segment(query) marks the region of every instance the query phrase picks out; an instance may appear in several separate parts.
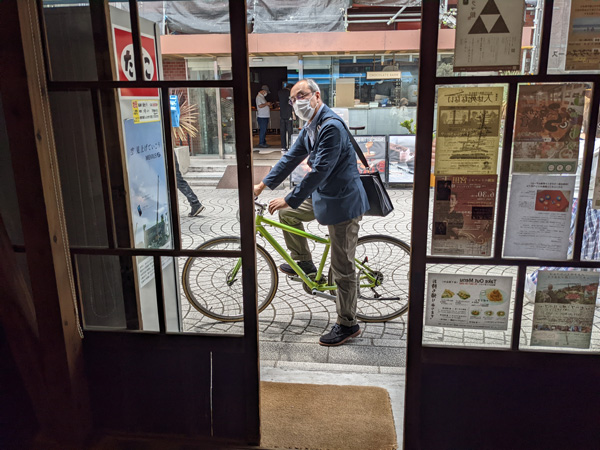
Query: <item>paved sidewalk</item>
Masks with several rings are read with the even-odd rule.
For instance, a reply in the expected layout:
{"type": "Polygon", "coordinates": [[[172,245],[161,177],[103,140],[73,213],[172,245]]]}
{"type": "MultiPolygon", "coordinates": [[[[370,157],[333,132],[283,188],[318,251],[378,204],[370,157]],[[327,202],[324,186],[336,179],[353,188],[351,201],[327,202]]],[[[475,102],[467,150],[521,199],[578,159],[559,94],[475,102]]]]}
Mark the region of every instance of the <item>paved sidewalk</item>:
{"type": "MultiPolygon", "coordinates": [[[[376,367],[399,368],[405,366],[406,328],[406,317],[401,317],[385,324],[361,323],[362,335],[341,347],[330,348],[317,345],[318,338],[334,324],[336,319],[335,302],[310,295],[302,290],[301,284],[280,274],[279,286],[276,297],[268,308],[259,315],[261,361],[281,361],[315,363],[335,363],[376,367]]],[[[182,241],[184,248],[193,248],[214,237],[231,235],[239,236],[239,224],[237,218],[238,205],[237,190],[217,190],[211,187],[194,187],[195,191],[206,209],[198,217],[188,218],[189,205],[180,199],[180,208],[182,231],[182,241]]],[[[361,223],[361,235],[372,234],[382,234],[396,237],[409,243],[412,200],[412,189],[395,189],[390,191],[396,210],[386,218],[365,217],[361,223]]],[[[182,296],[184,328],[186,332],[242,334],[243,323],[222,323],[209,318],[197,311],[182,296]]],[[[266,201],[286,193],[288,188],[263,193],[261,200],[266,201]]],[[[327,229],[314,222],[307,226],[308,231],[318,235],[325,235],[327,229]]],[[[283,238],[279,230],[269,229],[283,244],[283,238]]],[[[274,249],[271,253],[278,265],[283,262],[274,249]]],[[[319,249],[313,249],[315,260],[319,257],[319,249]]],[[[270,244],[262,242],[263,246],[270,251],[270,244]]],[[[180,269],[185,261],[181,258],[180,269]]]]}

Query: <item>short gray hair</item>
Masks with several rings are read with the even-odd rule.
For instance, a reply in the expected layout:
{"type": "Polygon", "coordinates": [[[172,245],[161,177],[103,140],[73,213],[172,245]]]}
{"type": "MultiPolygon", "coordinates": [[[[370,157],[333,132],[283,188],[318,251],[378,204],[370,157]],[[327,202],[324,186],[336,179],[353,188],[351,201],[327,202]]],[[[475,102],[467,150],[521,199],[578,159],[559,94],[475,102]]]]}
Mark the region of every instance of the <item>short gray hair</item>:
{"type": "Polygon", "coordinates": [[[306,78],[299,81],[305,81],[313,93],[319,92],[320,94],[320,89],[318,85],[314,80],[309,78],[306,78]]]}

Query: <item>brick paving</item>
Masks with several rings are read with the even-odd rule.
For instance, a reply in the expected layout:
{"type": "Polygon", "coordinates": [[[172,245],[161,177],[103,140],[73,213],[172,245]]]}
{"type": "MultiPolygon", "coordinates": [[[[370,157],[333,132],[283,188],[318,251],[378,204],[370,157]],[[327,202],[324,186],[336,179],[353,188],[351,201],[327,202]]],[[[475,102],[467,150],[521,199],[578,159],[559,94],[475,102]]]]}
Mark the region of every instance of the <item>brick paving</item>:
{"type": "MultiPolygon", "coordinates": [[[[261,347],[261,360],[306,363],[332,363],[384,367],[404,367],[407,329],[406,315],[385,323],[361,323],[362,334],[342,347],[328,348],[317,345],[318,338],[335,323],[336,315],[334,302],[303,292],[301,283],[291,280],[280,273],[278,292],[273,301],[259,316],[259,323],[261,347]]],[[[238,207],[237,190],[217,190],[213,187],[193,187],[206,208],[199,217],[188,218],[189,204],[180,196],[182,238],[183,248],[193,248],[210,239],[222,236],[239,236],[238,207]]],[[[469,330],[432,327],[426,327],[424,331],[424,343],[432,345],[471,346],[505,348],[510,348],[513,313],[510,309],[508,331],[469,330]]],[[[365,217],[361,223],[361,235],[382,234],[392,236],[410,243],[412,200],[412,189],[389,189],[390,195],[395,206],[394,212],[385,218],[365,217]]],[[[218,322],[205,316],[190,305],[182,293],[182,314],[185,333],[214,333],[243,334],[243,324],[218,322]]],[[[454,265],[440,265],[428,266],[428,272],[512,276],[516,281],[516,269],[511,267],[454,265]]],[[[534,307],[526,298],[523,314],[521,337],[521,346],[528,344],[534,307]]],[[[265,202],[288,192],[288,187],[272,191],[266,190],[260,198],[265,202]]],[[[307,231],[317,235],[326,235],[326,228],[313,221],[307,227],[307,231]]],[[[277,253],[258,237],[258,242],[269,251],[278,265],[283,262],[277,253]]],[[[280,242],[284,242],[279,229],[268,229],[280,242]]],[[[320,253],[318,247],[313,249],[313,258],[318,261],[320,253]]],[[[180,270],[185,262],[183,258],[180,262],[180,270]]],[[[513,282],[512,299],[515,294],[515,287],[513,282]]]]}

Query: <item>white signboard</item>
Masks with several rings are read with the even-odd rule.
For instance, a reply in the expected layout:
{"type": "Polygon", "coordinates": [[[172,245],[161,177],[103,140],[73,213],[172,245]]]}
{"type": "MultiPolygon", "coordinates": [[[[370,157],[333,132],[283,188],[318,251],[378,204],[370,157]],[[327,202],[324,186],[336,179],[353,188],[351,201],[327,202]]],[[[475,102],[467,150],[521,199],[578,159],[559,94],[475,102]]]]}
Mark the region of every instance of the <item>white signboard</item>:
{"type": "Polygon", "coordinates": [[[576,176],[526,175],[513,175],[508,212],[504,253],[504,257],[523,257],[564,260],[568,253],[572,203],[576,176]]]}
{"type": "Polygon", "coordinates": [[[438,274],[430,273],[428,277],[428,289],[425,324],[433,326],[460,328],[497,330],[506,330],[508,326],[508,318],[512,278],[503,276],[482,276],[470,274],[438,274]]]}
{"type": "Polygon", "coordinates": [[[521,0],[459,0],[458,5],[454,67],[455,72],[502,70],[516,70],[520,69],[521,47],[525,1],[521,0]]]}

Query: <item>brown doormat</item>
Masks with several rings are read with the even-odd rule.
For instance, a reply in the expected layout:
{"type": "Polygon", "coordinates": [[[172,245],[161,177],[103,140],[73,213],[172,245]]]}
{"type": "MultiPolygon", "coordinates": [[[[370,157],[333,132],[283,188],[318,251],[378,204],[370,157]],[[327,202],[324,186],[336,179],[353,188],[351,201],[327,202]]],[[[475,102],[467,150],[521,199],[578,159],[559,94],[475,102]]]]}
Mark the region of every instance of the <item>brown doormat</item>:
{"type": "Polygon", "coordinates": [[[316,450],[393,450],[397,449],[395,428],[389,395],[385,389],[377,387],[346,386],[261,382],[261,446],[266,448],[316,450]]]}

